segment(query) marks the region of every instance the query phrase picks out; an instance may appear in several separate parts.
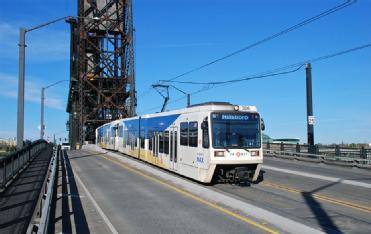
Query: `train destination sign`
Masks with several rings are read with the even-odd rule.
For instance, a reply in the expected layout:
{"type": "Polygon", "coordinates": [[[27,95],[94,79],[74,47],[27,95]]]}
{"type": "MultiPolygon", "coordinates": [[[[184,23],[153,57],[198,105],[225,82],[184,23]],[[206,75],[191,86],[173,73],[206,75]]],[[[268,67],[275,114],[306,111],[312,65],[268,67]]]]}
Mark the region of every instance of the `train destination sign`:
{"type": "Polygon", "coordinates": [[[237,114],[219,113],[213,113],[212,115],[212,119],[215,120],[221,120],[238,121],[246,121],[252,119],[258,119],[258,117],[256,114],[252,115],[248,114],[237,114]]]}

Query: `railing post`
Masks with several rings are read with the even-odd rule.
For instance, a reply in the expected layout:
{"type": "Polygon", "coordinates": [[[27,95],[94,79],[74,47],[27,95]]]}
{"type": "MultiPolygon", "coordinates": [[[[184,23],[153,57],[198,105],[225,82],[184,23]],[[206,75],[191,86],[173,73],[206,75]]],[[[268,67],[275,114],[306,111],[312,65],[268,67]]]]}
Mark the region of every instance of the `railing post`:
{"type": "Polygon", "coordinates": [[[3,175],[3,187],[5,187],[7,179],[6,177],[7,173],[6,168],[6,160],[4,160],[3,163],[4,168],[3,175]]]}
{"type": "Polygon", "coordinates": [[[266,146],[269,151],[270,148],[270,142],[268,141],[266,146]]]}
{"type": "Polygon", "coordinates": [[[320,151],[319,153],[319,147],[316,143],[314,146],[314,152],[312,153],[317,154],[319,155],[320,151]]]}
{"type": "Polygon", "coordinates": [[[361,159],[367,159],[367,155],[366,150],[364,146],[362,146],[360,150],[360,155],[361,159]]]}
{"type": "Polygon", "coordinates": [[[299,153],[300,153],[301,148],[300,150],[300,144],[298,142],[296,145],[296,152],[299,153]]]}
{"type": "Polygon", "coordinates": [[[280,144],[280,151],[284,151],[284,145],[282,141],[280,144]]]}
{"type": "MultiPolygon", "coordinates": [[[[14,174],[14,156],[12,156],[11,159],[11,175],[13,178],[14,174]]],[[[19,153],[18,151],[17,154],[19,153]]]]}
{"type": "Polygon", "coordinates": [[[340,156],[340,146],[339,145],[335,145],[335,154],[336,156],[340,156]]]}

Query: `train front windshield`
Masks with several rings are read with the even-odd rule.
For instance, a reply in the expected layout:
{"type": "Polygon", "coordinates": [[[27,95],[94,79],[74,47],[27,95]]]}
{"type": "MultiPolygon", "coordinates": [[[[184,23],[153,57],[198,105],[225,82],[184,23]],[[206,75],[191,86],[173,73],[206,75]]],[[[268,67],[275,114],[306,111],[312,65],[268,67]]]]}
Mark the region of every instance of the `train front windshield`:
{"type": "Polygon", "coordinates": [[[253,113],[231,113],[211,113],[212,137],[212,143],[214,148],[260,148],[261,146],[260,119],[259,114],[253,113]]]}

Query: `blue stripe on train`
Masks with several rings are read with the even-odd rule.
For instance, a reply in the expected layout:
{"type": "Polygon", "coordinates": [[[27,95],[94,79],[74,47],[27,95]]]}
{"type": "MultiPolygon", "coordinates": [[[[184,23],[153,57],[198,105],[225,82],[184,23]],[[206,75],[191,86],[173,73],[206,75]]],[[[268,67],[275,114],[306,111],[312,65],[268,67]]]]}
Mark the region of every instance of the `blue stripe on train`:
{"type": "MultiPolygon", "coordinates": [[[[164,116],[148,118],[141,118],[140,122],[141,134],[141,135],[144,134],[144,136],[147,140],[149,137],[149,133],[152,132],[161,132],[166,130],[180,115],[181,114],[174,114],[172,115],[164,116]]],[[[133,134],[138,137],[139,129],[139,117],[138,119],[128,120],[127,121],[123,120],[124,129],[125,128],[126,128],[133,134]]]]}

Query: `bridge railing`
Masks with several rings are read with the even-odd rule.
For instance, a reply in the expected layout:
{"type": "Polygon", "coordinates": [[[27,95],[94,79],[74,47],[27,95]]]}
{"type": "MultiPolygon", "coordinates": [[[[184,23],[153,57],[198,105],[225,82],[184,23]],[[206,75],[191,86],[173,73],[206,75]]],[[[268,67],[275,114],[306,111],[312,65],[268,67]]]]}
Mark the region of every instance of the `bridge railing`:
{"type": "Polygon", "coordinates": [[[29,230],[33,230],[35,231],[30,233],[44,234],[49,233],[49,224],[52,211],[53,194],[56,189],[57,183],[57,178],[58,158],[62,152],[59,146],[54,146],[52,158],[49,164],[48,171],[38,202],[39,212],[34,213],[34,215],[29,227],[29,230]]]}
{"type": "Polygon", "coordinates": [[[38,140],[21,149],[14,152],[7,156],[0,158],[0,192],[7,187],[11,182],[19,173],[22,170],[39,154],[39,152],[43,150],[48,144],[45,140],[38,140]]]}
{"type": "Polygon", "coordinates": [[[264,143],[263,147],[265,155],[270,156],[282,157],[292,159],[305,160],[309,161],[322,162],[351,166],[364,167],[371,168],[371,149],[363,147],[359,148],[341,147],[338,145],[334,146],[330,146],[316,145],[312,146],[296,144],[274,143],[264,143]]]}

